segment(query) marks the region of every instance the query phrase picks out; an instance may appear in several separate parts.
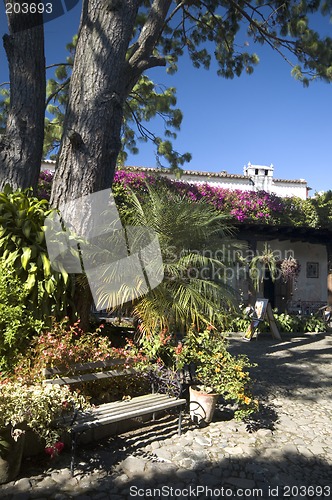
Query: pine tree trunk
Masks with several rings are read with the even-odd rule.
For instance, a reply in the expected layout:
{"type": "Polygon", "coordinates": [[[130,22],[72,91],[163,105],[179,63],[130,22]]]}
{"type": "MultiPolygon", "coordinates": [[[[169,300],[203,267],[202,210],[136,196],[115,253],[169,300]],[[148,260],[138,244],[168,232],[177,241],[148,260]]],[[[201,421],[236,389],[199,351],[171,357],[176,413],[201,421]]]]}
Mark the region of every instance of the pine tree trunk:
{"type": "Polygon", "coordinates": [[[121,146],[121,131],[124,105],[127,95],[126,90],[127,70],[126,53],[132,34],[137,12],[138,1],[117,2],[92,0],[85,0],[83,4],[83,9],[69,94],[69,102],[65,118],[64,129],[59,157],[52,189],[51,205],[59,206],[77,197],[111,187],[117,159],[121,146]]]}
{"type": "Polygon", "coordinates": [[[83,280],[80,276],[80,280],[76,280],[75,286],[74,301],[77,314],[80,320],[80,328],[85,332],[89,331],[90,324],[91,308],[93,304],[93,300],[91,292],[87,281],[83,280]]]}
{"type": "MultiPolygon", "coordinates": [[[[126,86],[128,66],[126,60],[126,53],[132,34],[137,12],[138,1],[115,2],[95,0],[84,0],[77,46],[69,93],[69,102],[66,114],[63,137],[51,195],[51,204],[58,207],[73,199],[111,187],[115,171],[117,158],[121,148],[121,130],[123,119],[123,108],[127,95],[126,86]]],[[[90,290],[77,290],[75,304],[82,329],[88,330],[88,318],[92,301],[90,290]]],[[[84,234],[84,225],[88,217],[79,213],[70,212],[77,226],[84,234]]]]}
{"type": "Polygon", "coordinates": [[[8,14],[9,35],[2,37],[9,64],[10,86],[10,107],[5,134],[0,137],[0,190],[7,183],[11,184],[14,189],[18,187],[24,188],[37,186],[43,149],[45,105],[46,86],[43,23],[42,16],[38,14],[8,14]]]}

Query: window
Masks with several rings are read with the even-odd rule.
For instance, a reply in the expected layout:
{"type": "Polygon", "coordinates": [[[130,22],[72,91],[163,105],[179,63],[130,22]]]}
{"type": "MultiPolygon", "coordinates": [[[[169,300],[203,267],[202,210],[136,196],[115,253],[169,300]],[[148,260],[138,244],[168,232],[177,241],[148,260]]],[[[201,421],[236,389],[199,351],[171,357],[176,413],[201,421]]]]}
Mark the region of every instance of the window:
{"type": "Polygon", "coordinates": [[[307,262],[307,266],[306,271],[307,278],[318,278],[319,276],[319,263],[317,262],[307,262]]]}

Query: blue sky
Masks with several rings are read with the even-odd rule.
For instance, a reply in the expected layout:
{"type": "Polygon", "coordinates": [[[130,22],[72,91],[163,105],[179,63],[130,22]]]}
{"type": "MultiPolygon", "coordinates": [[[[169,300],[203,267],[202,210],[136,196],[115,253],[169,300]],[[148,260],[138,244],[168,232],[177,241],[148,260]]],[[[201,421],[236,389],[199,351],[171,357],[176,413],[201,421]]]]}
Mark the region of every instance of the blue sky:
{"type": "MultiPolygon", "coordinates": [[[[332,122],[331,118],[332,102],[332,86],[322,82],[316,82],[306,89],[290,75],[291,68],[279,55],[268,48],[257,46],[255,50],[261,59],[252,76],[244,75],[229,81],[217,76],[213,64],[209,71],[194,68],[186,57],[180,62],[177,74],[170,76],[161,68],[150,71],[150,77],[158,83],[177,88],[178,106],[184,114],[181,130],[174,144],[179,152],[190,152],[193,160],[184,168],[215,172],[225,170],[231,173],[242,173],[246,163],[269,165],[273,163],[275,177],[285,179],[306,179],[313,192],[332,189],[332,180],[330,176],[332,161],[332,122]]],[[[72,11],[61,17],[45,24],[46,54],[48,64],[60,62],[66,57],[65,45],[77,31],[81,5],[77,5],[72,11]]],[[[153,144],[141,144],[139,155],[129,155],[127,164],[152,167],[157,165],[153,144]]],[[[4,50],[0,49],[0,82],[8,80],[4,50]]],[[[0,22],[1,36],[7,31],[3,5],[0,5],[1,15],[0,22]]],[[[332,36],[332,25],[326,20],[322,26],[323,32],[332,36]]],[[[157,123],[152,126],[159,132],[162,125],[157,123]]]]}

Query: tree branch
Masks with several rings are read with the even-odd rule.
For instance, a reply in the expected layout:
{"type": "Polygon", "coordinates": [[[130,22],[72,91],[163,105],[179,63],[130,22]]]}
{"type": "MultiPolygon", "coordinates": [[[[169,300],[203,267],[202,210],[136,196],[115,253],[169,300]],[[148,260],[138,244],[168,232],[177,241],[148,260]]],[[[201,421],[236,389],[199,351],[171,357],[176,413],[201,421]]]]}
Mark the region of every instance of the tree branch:
{"type": "Polygon", "coordinates": [[[69,77],[66,81],[57,88],[57,90],[50,94],[50,95],[47,99],[45,104],[45,108],[46,108],[53,98],[67,86],[70,82],[71,77],[69,77]]]}
{"type": "Polygon", "coordinates": [[[135,47],[136,49],[129,59],[128,63],[135,73],[139,74],[144,70],[155,66],[166,65],[162,61],[162,57],[151,57],[150,54],[152,54],[155,47],[162,32],[167,14],[169,10],[172,0],[154,0],[135,47]]]}
{"type": "Polygon", "coordinates": [[[64,66],[68,66],[72,67],[74,65],[71,63],[56,63],[52,64],[48,66],[46,66],[46,69],[49,69],[55,67],[64,66]]]}

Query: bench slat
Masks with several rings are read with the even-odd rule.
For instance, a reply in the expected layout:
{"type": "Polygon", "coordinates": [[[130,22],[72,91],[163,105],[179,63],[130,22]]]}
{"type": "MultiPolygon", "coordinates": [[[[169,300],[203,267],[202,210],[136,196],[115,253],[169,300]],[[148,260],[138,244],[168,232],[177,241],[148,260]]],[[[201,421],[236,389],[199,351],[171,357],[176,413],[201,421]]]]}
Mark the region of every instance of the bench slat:
{"type": "MultiPolygon", "coordinates": [[[[153,393],[135,397],[129,400],[119,400],[108,403],[104,403],[84,411],[79,411],[76,421],[84,422],[82,421],[87,420],[102,418],[108,413],[114,415],[118,414],[120,415],[128,410],[128,407],[135,412],[135,408],[139,409],[145,407],[165,401],[177,400],[176,398],[170,397],[166,394],[154,393],[153,393]]],[[[69,422],[73,419],[71,415],[62,420],[62,422],[69,422]]]]}
{"type": "Polygon", "coordinates": [[[72,384],[96,380],[106,379],[115,377],[122,376],[137,374],[137,371],[131,368],[123,370],[119,371],[120,370],[115,370],[100,372],[84,374],[80,375],[56,378],[57,379],[47,379],[43,381],[46,384],[68,385],[72,384]]]}
{"type": "Polygon", "coordinates": [[[164,401],[176,400],[176,398],[172,398],[165,394],[153,393],[151,394],[146,394],[142,396],[138,396],[133,398],[129,400],[119,400],[108,403],[104,403],[90,409],[86,411],[78,413],[80,420],[89,420],[92,414],[95,419],[101,417],[107,413],[111,413],[114,415],[118,413],[120,415],[129,408],[133,409],[142,407],[160,403],[164,401]]]}
{"type": "MultiPolygon", "coordinates": [[[[123,365],[129,362],[125,359],[120,359],[122,358],[116,359],[113,358],[109,360],[83,363],[79,363],[70,365],[70,372],[74,373],[78,371],[93,370],[107,368],[113,366],[123,365]]],[[[43,373],[45,378],[56,375],[67,373],[68,369],[64,366],[60,367],[45,367],[43,373]]]]}
{"type": "Polygon", "coordinates": [[[91,428],[110,423],[137,417],[163,410],[184,405],[186,404],[186,400],[173,397],[168,397],[167,395],[159,394],[156,395],[152,394],[134,398],[132,400],[114,404],[101,405],[97,408],[88,413],[80,414],[72,427],[75,432],[79,432],[91,428]]]}

